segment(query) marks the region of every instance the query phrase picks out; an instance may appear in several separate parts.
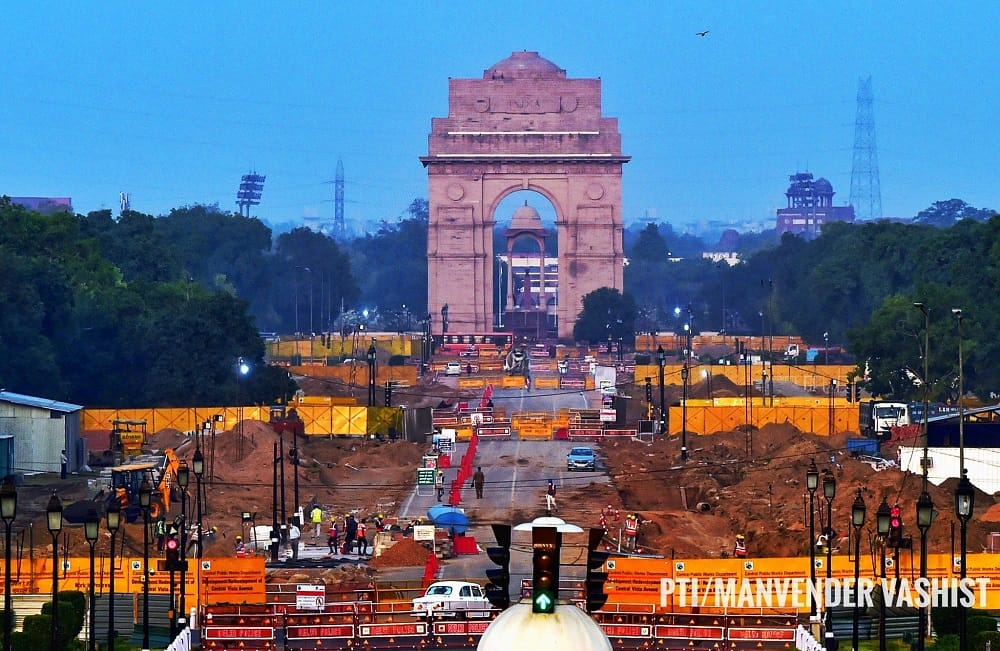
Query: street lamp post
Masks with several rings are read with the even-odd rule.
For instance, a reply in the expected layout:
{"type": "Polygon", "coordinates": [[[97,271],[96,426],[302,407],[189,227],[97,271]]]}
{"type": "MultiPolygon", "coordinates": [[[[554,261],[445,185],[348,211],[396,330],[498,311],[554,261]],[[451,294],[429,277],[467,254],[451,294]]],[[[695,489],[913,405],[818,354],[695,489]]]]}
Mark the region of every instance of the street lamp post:
{"type": "Polygon", "coordinates": [[[658,344],[656,356],[657,362],[659,369],[659,397],[660,417],[659,432],[663,436],[666,432],[665,400],[664,395],[664,374],[666,359],[665,351],[662,346],[658,344]]]}
{"type": "Polygon", "coordinates": [[[243,409],[240,390],[243,378],[250,372],[250,366],[248,362],[247,363],[242,356],[238,358],[237,369],[236,401],[237,405],[237,434],[238,448],[237,446],[239,460],[242,460],[244,447],[244,438],[243,409]]]}
{"type": "MultiPolygon", "coordinates": [[[[920,532],[921,549],[920,554],[920,579],[927,579],[927,534],[933,518],[933,503],[929,493],[925,490],[919,497],[917,503],[917,526],[920,532]]],[[[924,651],[927,631],[927,608],[926,604],[921,604],[919,611],[920,615],[918,630],[917,651],[924,651]]],[[[924,471],[926,476],[926,466],[924,471]]]]}
{"type": "Polygon", "coordinates": [[[922,491],[927,492],[928,470],[927,466],[928,452],[928,428],[930,383],[929,372],[929,309],[924,303],[919,302],[912,304],[923,313],[925,322],[924,333],[923,360],[922,394],[923,404],[923,425],[922,429],[923,449],[922,474],[923,474],[922,491]]]}
{"type": "MultiPolygon", "coordinates": [[[[178,465],[177,474],[177,484],[180,489],[181,499],[181,513],[180,542],[178,554],[180,560],[179,589],[178,627],[181,631],[186,626],[186,578],[187,562],[186,558],[187,536],[186,508],[187,502],[187,491],[190,481],[190,468],[185,460],[181,460],[178,465]]],[[[199,530],[199,540],[202,535],[199,530]]]]}
{"type": "Polygon", "coordinates": [[[687,438],[687,424],[686,420],[687,414],[687,407],[688,387],[689,371],[686,358],[681,370],[683,388],[682,409],[682,436],[681,461],[688,461],[687,438]]]}
{"type": "Polygon", "coordinates": [[[953,308],[952,312],[955,317],[957,322],[958,338],[958,402],[959,424],[959,436],[960,472],[965,473],[964,458],[964,405],[963,366],[962,329],[963,314],[962,310],[957,308],[953,308]]]}
{"type": "Polygon", "coordinates": [[[59,631],[58,616],[58,582],[59,568],[58,537],[62,527],[63,512],[62,503],[55,491],[54,491],[46,507],[47,525],[53,540],[53,565],[51,630],[50,651],[60,651],[58,629],[59,631]]]}
{"type": "MultiPolygon", "coordinates": [[[[836,480],[832,472],[828,468],[824,473],[822,481],[822,487],[827,506],[826,531],[826,576],[827,582],[824,593],[828,590],[832,579],[832,551],[834,532],[832,524],[832,503],[836,495],[836,480]]],[[[825,641],[827,651],[837,651],[837,645],[833,630],[832,609],[827,605],[825,611],[825,641]]]]}
{"type": "Polygon", "coordinates": [[[106,511],[106,525],[110,534],[109,571],[109,595],[108,618],[108,651],[114,651],[114,645],[116,633],[115,628],[115,556],[115,547],[116,535],[120,526],[120,505],[118,500],[112,500],[106,511]]]}
{"type": "Polygon", "coordinates": [[[143,624],[142,651],[149,651],[150,647],[149,622],[149,541],[150,513],[152,486],[147,476],[142,483],[139,490],[140,505],[143,516],[143,624]]]}
{"type": "Polygon", "coordinates": [[[89,602],[88,650],[96,651],[96,637],[95,633],[96,623],[95,592],[95,544],[98,538],[100,522],[100,517],[95,508],[91,507],[86,513],[84,528],[85,538],[89,545],[90,559],[89,590],[89,602]]]}
{"type": "Polygon", "coordinates": [[[859,577],[860,561],[859,556],[860,552],[861,530],[864,524],[866,513],[866,505],[863,498],[861,488],[857,488],[856,497],[852,506],[852,524],[854,528],[854,595],[852,627],[852,651],[858,651],[859,647],[860,593],[859,577]]]}
{"type": "Polygon", "coordinates": [[[202,538],[201,534],[202,530],[202,478],[204,471],[204,456],[199,446],[196,450],[192,458],[192,471],[195,475],[196,479],[196,489],[197,493],[196,500],[196,508],[197,546],[196,553],[199,560],[202,556],[202,538]]]}
{"type": "Polygon", "coordinates": [[[880,551],[880,563],[879,576],[880,580],[879,626],[878,632],[879,638],[879,651],[886,651],[886,630],[885,625],[886,607],[885,600],[886,596],[884,582],[886,575],[886,557],[885,550],[890,529],[891,511],[884,495],[882,501],[876,512],[876,522],[880,551]]]}
{"type": "Polygon", "coordinates": [[[369,372],[368,405],[370,407],[374,406],[376,401],[376,387],[377,353],[375,345],[375,339],[373,338],[367,352],[367,360],[369,372]]]}
{"type": "MultiPolygon", "coordinates": [[[[960,522],[960,578],[963,585],[967,575],[967,524],[973,513],[975,492],[973,486],[968,478],[967,471],[963,468],[961,477],[955,490],[956,513],[960,522]]],[[[968,651],[967,618],[968,612],[964,602],[960,602],[959,633],[959,651],[968,651]]]]}
{"type": "Polygon", "coordinates": [[[12,558],[11,547],[12,541],[11,530],[13,522],[16,516],[17,500],[17,492],[13,482],[8,475],[0,489],[0,518],[5,526],[4,609],[3,615],[4,625],[3,635],[4,651],[12,651],[12,636],[14,620],[13,616],[11,586],[11,568],[12,558]]]}
{"type": "Polygon", "coordinates": [[[279,548],[281,540],[281,535],[279,526],[278,485],[278,465],[280,461],[278,446],[278,442],[274,440],[273,447],[273,457],[274,455],[273,468],[272,505],[271,554],[272,562],[278,562],[279,558],[279,548]]]}
{"type": "Polygon", "coordinates": [[[816,604],[814,599],[816,582],[815,543],[816,539],[815,530],[815,509],[814,500],[819,481],[819,473],[814,459],[812,459],[806,473],[806,486],[809,493],[809,537],[810,587],[810,621],[814,620],[816,613],[816,604]]]}
{"type": "Polygon", "coordinates": [[[824,331],[823,335],[824,343],[824,354],[825,364],[829,366],[829,343],[828,345],[829,337],[829,333],[824,331]]]}
{"type": "MultiPolygon", "coordinates": [[[[962,309],[953,308],[952,313],[957,322],[958,344],[958,405],[959,427],[959,454],[960,480],[955,490],[956,512],[960,521],[960,579],[966,579],[966,562],[967,524],[972,515],[974,502],[974,489],[968,478],[964,462],[964,399],[962,329],[963,313],[962,309]]],[[[960,640],[959,651],[967,651],[968,646],[967,631],[967,609],[963,604],[959,604],[960,611],[959,624],[959,634],[960,640]]]]}

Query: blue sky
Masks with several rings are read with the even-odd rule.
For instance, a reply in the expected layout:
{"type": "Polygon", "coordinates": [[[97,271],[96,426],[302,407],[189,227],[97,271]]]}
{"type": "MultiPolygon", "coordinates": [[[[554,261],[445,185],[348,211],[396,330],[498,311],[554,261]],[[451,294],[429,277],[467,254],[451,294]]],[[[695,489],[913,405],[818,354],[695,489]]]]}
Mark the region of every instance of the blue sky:
{"type": "Polygon", "coordinates": [[[343,158],[346,175],[346,217],[355,220],[395,220],[414,198],[427,195],[426,174],[417,157],[426,153],[431,117],[447,115],[447,77],[474,77],[515,50],[535,50],[576,77],[602,77],[605,115],[618,117],[624,153],[633,156],[623,175],[625,223],[642,222],[647,216],[681,227],[704,220],[773,222],[774,209],[784,205],[789,173],[808,170],[833,182],[838,206],[849,200],[858,80],[872,76],[884,216],[910,217],[935,201],[955,197],[1000,211],[1000,82],[1000,53],[995,30],[1000,21],[999,2],[510,2],[348,3],[178,2],[167,3],[22,2],[5,7],[0,104],[0,195],[72,197],[77,213],[118,206],[118,191],[131,192],[133,209],[159,216],[183,204],[214,203],[234,212],[239,177],[252,169],[267,176],[262,203],[253,213],[272,222],[298,221],[308,214],[331,218],[336,161],[343,158]]]}

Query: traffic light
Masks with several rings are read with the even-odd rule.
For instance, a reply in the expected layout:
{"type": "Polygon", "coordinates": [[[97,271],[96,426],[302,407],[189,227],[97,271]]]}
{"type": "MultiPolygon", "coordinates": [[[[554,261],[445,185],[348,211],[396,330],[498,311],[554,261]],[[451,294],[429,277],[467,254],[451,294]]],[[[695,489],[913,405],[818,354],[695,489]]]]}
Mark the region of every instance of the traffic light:
{"type": "Polygon", "coordinates": [[[604,593],[604,585],[608,577],[607,573],[602,570],[610,554],[606,552],[597,551],[603,539],[604,530],[599,528],[591,528],[589,534],[585,588],[586,592],[586,611],[589,613],[601,609],[609,597],[604,593]]]}
{"type": "Polygon", "coordinates": [[[392,407],[392,384],[390,380],[385,383],[384,394],[385,407],[392,407]]]}
{"type": "Polygon", "coordinates": [[[486,575],[490,582],[485,587],[486,597],[494,607],[503,610],[510,606],[509,588],[510,584],[510,573],[509,569],[510,561],[511,526],[503,524],[491,524],[497,544],[497,547],[487,547],[486,552],[489,559],[499,567],[486,570],[486,575]]]}
{"type": "Polygon", "coordinates": [[[650,377],[645,377],[645,391],[646,399],[647,403],[652,404],[653,400],[652,385],[650,377]]]}
{"type": "Polygon", "coordinates": [[[846,386],[846,398],[848,402],[854,402],[856,399],[856,394],[857,386],[856,382],[848,382],[846,386]]]}
{"type": "Polygon", "coordinates": [[[177,536],[178,530],[173,526],[171,526],[165,543],[166,556],[165,569],[168,571],[175,571],[180,570],[180,542],[177,536]]]}
{"type": "Polygon", "coordinates": [[[903,524],[901,514],[901,509],[897,503],[892,506],[890,510],[890,521],[889,538],[890,546],[899,547],[903,537],[903,524]]]}
{"type": "Polygon", "coordinates": [[[537,527],[532,528],[533,545],[532,613],[551,614],[555,612],[556,602],[558,598],[560,555],[558,532],[554,527],[537,527]]]}

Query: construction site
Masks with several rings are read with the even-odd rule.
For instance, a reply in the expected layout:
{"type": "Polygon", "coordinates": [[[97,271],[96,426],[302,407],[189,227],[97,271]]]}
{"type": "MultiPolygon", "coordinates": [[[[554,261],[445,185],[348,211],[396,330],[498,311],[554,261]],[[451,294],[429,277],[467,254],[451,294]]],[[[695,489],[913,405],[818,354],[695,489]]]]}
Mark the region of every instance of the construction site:
{"type": "MultiPolygon", "coordinates": [[[[293,366],[300,397],[291,405],[118,412],[86,410],[83,423],[112,423],[108,430],[85,426],[88,441],[107,441],[95,459],[112,465],[60,479],[28,477],[20,488],[14,547],[21,553],[14,595],[44,594],[51,587],[53,543],[45,533],[46,504],[54,489],[63,502],[66,525],[58,537],[58,557],[68,559],[61,585],[86,589],[88,543],[79,524],[115,503],[122,512],[121,534],[114,538],[118,589],[137,603],[146,583],[135,558],[163,559],[139,498],[144,483],[151,491],[148,517],[178,523],[191,571],[182,579],[189,607],[237,601],[260,604],[259,617],[268,615],[267,604],[294,604],[295,585],[322,584],[329,600],[374,601],[374,623],[400,615],[424,586],[443,577],[485,583],[483,549],[493,543],[490,524],[521,524],[550,515],[584,529],[603,529],[602,549],[620,559],[608,582],[608,613],[637,608],[659,613],[657,586],[642,579],[655,567],[662,577],[708,561],[706,578],[724,563],[743,573],[745,558],[777,571],[791,563],[805,576],[809,557],[829,558],[834,576],[851,574],[855,534],[864,536],[865,573],[879,576],[878,555],[887,552],[897,571],[912,575],[917,565],[916,500],[925,489],[939,510],[925,537],[936,573],[952,574],[958,521],[951,507],[956,482],[924,485],[921,476],[850,453],[848,441],[857,435],[857,406],[817,391],[831,374],[846,374],[845,367],[765,366],[764,380],[752,381],[743,365],[636,364],[618,351],[593,349],[533,355],[526,349],[530,373],[501,353],[471,356],[460,350],[430,358],[425,370],[380,365],[373,377],[364,365],[293,366]],[[341,528],[347,516],[382,524],[363,554],[328,544],[329,525],[341,528]],[[911,545],[888,550],[874,531],[875,512],[882,500],[901,508],[911,545]],[[466,519],[464,527],[436,526],[430,540],[415,541],[414,528],[434,524],[433,507],[452,507],[466,519]],[[593,472],[566,472],[564,459],[571,446],[592,446],[599,460],[593,472]],[[829,500],[806,487],[810,466],[835,479],[837,490],[829,500]],[[870,512],[865,530],[851,531],[851,509],[860,496],[870,512]],[[285,539],[291,520],[301,521],[301,544],[295,558],[285,539]],[[484,499],[476,499],[469,479],[473,466],[485,472],[484,499]],[[391,405],[367,406],[373,383],[380,401],[391,386],[391,405]],[[558,511],[546,507],[546,484],[558,486],[558,511]],[[597,367],[614,369],[613,386],[599,386],[597,367]],[[448,378],[442,370],[452,360],[463,364],[463,375],[448,378]],[[567,396],[582,396],[579,407],[557,406],[567,396]],[[665,418],[660,432],[658,392],[663,389],[665,418]],[[793,377],[812,377],[793,391],[793,377]],[[736,423],[707,431],[708,423],[736,423]]],[[[968,528],[968,551],[987,558],[997,540],[993,497],[979,492],[968,528]]],[[[563,553],[566,599],[579,594],[579,543],[570,536],[563,553]]],[[[94,547],[99,558],[98,585],[109,586],[112,535],[103,530],[94,547]]],[[[895,446],[914,442],[899,438],[880,444],[878,459],[895,460],[895,446]]],[[[523,542],[515,546],[512,574],[526,580],[523,542]]],[[[162,572],[147,584],[161,598],[174,593],[162,572]]],[[[791,608],[777,627],[789,626],[798,613],[791,608]]]]}

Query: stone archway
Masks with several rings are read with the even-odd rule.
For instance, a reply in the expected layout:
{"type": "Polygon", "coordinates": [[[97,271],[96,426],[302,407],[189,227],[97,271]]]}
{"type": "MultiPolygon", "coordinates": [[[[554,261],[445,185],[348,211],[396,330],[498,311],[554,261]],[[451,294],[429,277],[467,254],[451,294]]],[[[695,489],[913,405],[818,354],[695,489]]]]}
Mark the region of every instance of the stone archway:
{"type": "Polygon", "coordinates": [[[555,208],[558,243],[558,337],[568,341],[585,295],[601,287],[623,288],[624,255],[622,242],[621,185],[622,166],[631,158],[622,154],[616,119],[601,116],[601,79],[568,79],[565,71],[533,52],[516,52],[485,71],[482,79],[449,79],[449,116],[432,120],[428,155],[420,159],[429,172],[428,308],[435,321],[433,332],[442,332],[441,308],[448,306],[449,332],[485,332],[493,330],[493,231],[497,206],[505,196],[520,190],[533,190],[545,196],[555,208]]]}

